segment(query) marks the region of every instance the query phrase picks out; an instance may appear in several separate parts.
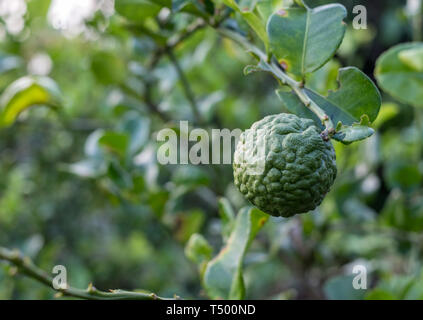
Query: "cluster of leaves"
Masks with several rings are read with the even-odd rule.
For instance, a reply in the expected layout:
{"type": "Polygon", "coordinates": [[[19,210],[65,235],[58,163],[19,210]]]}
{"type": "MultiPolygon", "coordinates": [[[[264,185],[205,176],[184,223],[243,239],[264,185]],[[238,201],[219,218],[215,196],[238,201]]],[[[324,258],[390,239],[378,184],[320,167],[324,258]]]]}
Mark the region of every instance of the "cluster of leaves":
{"type": "MultiPolygon", "coordinates": [[[[379,85],[387,94],[379,113],[380,95],[368,75],[372,75],[376,56],[403,39],[411,39],[411,25],[399,3],[387,1],[382,8],[369,3],[369,12],[383,12],[383,19],[370,22],[380,31],[376,39],[374,30],[352,30],[347,15],[354,1],[341,1],[348,9],[331,1],[315,1],[326,6],[310,8],[301,1],[115,0],[115,14],[108,16],[99,9],[85,24],[86,32],[69,40],[45,22],[50,0],[30,0],[28,5],[24,29],[20,35],[7,34],[0,46],[1,161],[0,204],[0,245],[19,248],[47,270],[58,263],[67,265],[71,284],[83,287],[91,281],[99,288],[146,288],[164,296],[227,298],[421,298],[422,255],[420,233],[423,229],[422,158],[422,47],[421,43],[403,44],[388,51],[378,60],[375,73],[379,85]],[[346,143],[369,137],[376,128],[377,132],[363,143],[347,146],[335,142],[340,175],[333,190],[315,213],[288,220],[271,218],[248,205],[233,186],[230,166],[157,165],[155,134],[165,126],[178,130],[177,120],[184,120],[208,128],[246,128],[265,115],[284,111],[314,119],[323,130],[331,124],[320,116],[325,113],[334,126],[333,139],[346,143]],[[366,265],[370,273],[369,291],[356,291],[351,286],[351,266],[358,263],[366,265]],[[45,74],[32,74],[27,70],[35,51],[47,54],[53,62],[53,69],[45,74]],[[279,83],[265,73],[243,78],[241,71],[246,64],[245,72],[261,70],[272,73],[279,83]],[[27,108],[34,105],[44,105],[52,108],[27,108]],[[275,99],[275,89],[282,100],[275,99]]],[[[51,298],[51,292],[35,284],[8,278],[10,267],[1,265],[0,274],[0,298],[51,298]]]]}

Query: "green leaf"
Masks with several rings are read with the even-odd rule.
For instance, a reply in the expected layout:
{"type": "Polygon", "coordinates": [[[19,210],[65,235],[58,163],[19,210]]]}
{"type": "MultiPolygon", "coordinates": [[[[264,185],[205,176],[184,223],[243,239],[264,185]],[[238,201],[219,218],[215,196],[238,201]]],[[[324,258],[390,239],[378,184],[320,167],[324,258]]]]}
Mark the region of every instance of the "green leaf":
{"type": "Polygon", "coordinates": [[[330,90],[334,90],[338,87],[337,80],[338,73],[341,66],[337,60],[333,59],[326,64],[321,68],[315,72],[308,74],[306,78],[307,87],[320,94],[324,95],[328,95],[330,90]]]}
{"type": "Polygon", "coordinates": [[[406,65],[418,72],[423,72],[423,46],[421,47],[420,47],[408,50],[405,50],[399,53],[399,59],[406,65]]]}
{"type": "Polygon", "coordinates": [[[225,4],[234,10],[238,12],[247,23],[250,26],[263,42],[267,51],[268,50],[269,40],[266,30],[265,24],[261,18],[255,13],[254,7],[240,8],[238,4],[233,0],[223,0],[224,4],[225,4]]]}
{"type": "Polygon", "coordinates": [[[195,263],[199,264],[205,261],[210,260],[212,255],[213,249],[205,238],[201,234],[195,233],[191,235],[191,236],[185,247],[185,254],[189,259],[195,263]]]}
{"type": "Polygon", "coordinates": [[[339,70],[338,79],[340,84],[338,90],[329,93],[328,97],[323,97],[311,90],[307,90],[307,95],[313,100],[327,113],[334,123],[340,122],[345,125],[350,125],[361,122],[363,115],[367,116],[371,123],[377,118],[381,103],[381,97],[377,88],[370,78],[365,75],[362,71],[354,67],[347,67],[339,70]]]}
{"type": "Polygon", "coordinates": [[[341,130],[337,131],[337,132],[334,138],[339,141],[341,141],[346,144],[348,144],[357,141],[363,140],[373,135],[374,134],[374,130],[373,129],[366,126],[354,124],[351,126],[346,126],[341,128],[341,130]]]}
{"type": "Polygon", "coordinates": [[[340,88],[336,91],[330,92],[328,96],[324,97],[311,90],[306,89],[308,97],[316,103],[331,119],[333,123],[340,123],[344,125],[350,126],[354,124],[364,124],[363,119],[367,122],[373,122],[378,115],[381,103],[381,98],[378,89],[370,79],[362,72],[359,69],[352,67],[340,69],[338,78],[340,83],[340,88]]]}
{"type": "MultiPolygon", "coordinates": [[[[330,91],[329,95],[325,97],[307,88],[305,89],[307,96],[317,104],[331,119],[334,124],[340,123],[339,131],[333,138],[347,144],[356,141],[362,140],[372,135],[375,131],[366,125],[375,120],[378,114],[381,103],[381,99],[379,91],[372,81],[365,74],[355,67],[347,67],[339,70],[338,78],[339,84],[339,89],[335,91],[330,91]]],[[[307,108],[293,92],[288,92],[280,90],[277,93],[286,108],[291,112],[301,117],[314,120],[316,124],[319,128],[323,129],[321,122],[317,116],[307,108]]]]}
{"type": "Polygon", "coordinates": [[[209,0],[204,1],[204,2],[197,0],[173,0],[172,3],[172,11],[175,12],[181,11],[189,13],[198,16],[202,17],[207,18],[209,14],[213,14],[214,10],[214,4],[209,0]]]}
{"type": "MultiPolygon", "coordinates": [[[[194,209],[189,211],[185,210],[181,213],[177,215],[176,220],[176,226],[177,226],[175,234],[175,238],[182,243],[186,243],[190,238],[192,234],[200,232],[200,230],[204,222],[205,218],[205,213],[200,209],[194,209]]],[[[176,207],[172,209],[178,210],[176,207]]]]}
{"type": "Polygon", "coordinates": [[[182,165],[175,170],[172,178],[172,182],[177,186],[182,186],[185,188],[194,189],[201,186],[206,186],[210,183],[210,178],[206,171],[199,166],[191,165],[182,165]]]}
{"type": "Polygon", "coordinates": [[[278,96],[281,100],[285,108],[290,112],[302,118],[310,119],[314,120],[315,124],[323,131],[324,127],[321,122],[317,115],[304,105],[301,101],[296,94],[291,91],[276,90],[278,96]]]}
{"type": "Polygon", "coordinates": [[[256,4],[257,10],[264,21],[268,21],[269,17],[275,12],[282,8],[283,6],[283,0],[261,0],[256,4]]]}
{"type": "Polygon", "coordinates": [[[400,101],[406,103],[419,107],[423,107],[423,43],[422,42],[412,43],[401,44],[392,48],[386,52],[377,60],[375,74],[379,84],[384,90],[400,101]]]}
{"type": "Polygon", "coordinates": [[[265,46],[267,51],[269,40],[268,42],[268,37],[266,31],[265,26],[261,19],[253,12],[249,11],[242,11],[241,14],[244,19],[259,37],[263,42],[265,46]]]}
{"type": "Polygon", "coordinates": [[[122,83],[126,77],[126,66],[123,60],[114,53],[105,51],[101,51],[94,54],[91,58],[91,69],[97,80],[101,83],[105,85],[122,83]]]}
{"type": "Polygon", "coordinates": [[[125,156],[128,147],[129,141],[128,135],[121,133],[109,131],[104,133],[102,137],[98,141],[100,145],[104,146],[107,150],[114,152],[120,155],[121,156],[125,156]]]}
{"type": "Polygon", "coordinates": [[[161,9],[162,5],[163,5],[162,1],[138,0],[115,0],[115,10],[121,15],[130,20],[134,22],[141,22],[145,19],[149,17],[153,17],[157,15],[161,9]]]}
{"type": "Polygon", "coordinates": [[[86,178],[96,178],[104,175],[107,169],[104,161],[100,159],[89,158],[72,164],[63,166],[63,170],[81,177],[86,178]]]}
{"type": "Polygon", "coordinates": [[[111,192],[117,194],[115,193],[121,192],[116,190],[121,190],[132,189],[133,187],[133,183],[130,175],[125,168],[121,166],[118,162],[113,161],[109,163],[107,170],[107,177],[109,178],[113,185],[110,189],[111,192]]]}
{"type": "Polygon", "coordinates": [[[104,158],[104,153],[100,145],[99,146],[99,141],[104,134],[104,130],[102,129],[98,129],[94,131],[87,137],[87,138],[85,142],[84,149],[85,155],[90,158],[97,158],[101,159],[104,158]]]}
{"type": "Polygon", "coordinates": [[[354,289],[353,284],[354,275],[340,275],[342,276],[337,276],[330,279],[325,283],[324,287],[324,291],[326,295],[329,300],[360,300],[364,298],[366,291],[364,290],[358,290],[354,289]]]}
{"type": "Polygon", "coordinates": [[[127,133],[129,140],[129,146],[128,150],[131,155],[135,155],[148,142],[150,131],[150,122],[148,118],[142,117],[135,111],[130,111],[125,114],[119,127],[119,131],[127,133]]]}
{"type": "Polygon", "coordinates": [[[398,300],[393,294],[389,292],[382,289],[376,288],[371,291],[365,296],[365,300],[398,300]]]}
{"type": "Polygon", "coordinates": [[[233,229],[235,221],[235,214],[231,205],[227,198],[220,198],[218,204],[219,210],[219,214],[221,219],[222,227],[222,235],[225,241],[228,239],[233,229]]]}
{"type": "Polygon", "coordinates": [[[285,70],[297,76],[303,76],[320,68],[334,55],[341,43],[346,29],[345,23],[343,21],[347,14],[345,7],[339,4],[330,4],[312,9],[305,6],[301,6],[281,9],[270,17],[267,26],[267,30],[271,50],[285,70]]]}
{"type": "Polygon", "coordinates": [[[244,283],[242,273],[242,267],[244,256],[249,245],[260,229],[268,219],[268,215],[255,208],[242,208],[238,214],[234,228],[230,237],[227,243],[217,256],[207,264],[206,270],[204,276],[204,285],[209,296],[213,299],[243,299],[245,295],[244,283]]]}
{"type": "Polygon", "coordinates": [[[54,107],[56,107],[60,104],[61,96],[58,86],[51,78],[45,77],[26,76],[15,81],[6,88],[0,98],[0,126],[8,126],[13,123],[21,112],[30,107],[36,105],[44,105],[54,107]]]}
{"type": "MultiPolygon", "coordinates": [[[[338,129],[343,131],[333,137],[335,139],[347,144],[360,140],[373,134],[373,129],[363,127],[367,126],[376,119],[381,105],[381,96],[376,86],[370,78],[357,68],[353,67],[339,69],[338,74],[338,78],[339,88],[334,91],[329,91],[329,95],[325,97],[308,88],[308,83],[304,89],[300,89],[310,100],[327,114],[334,124],[338,124],[338,129]],[[351,126],[355,125],[354,129],[347,129],[346,126],[351,126]]],[[[286,109],[300,117],[312,119],[319,128],[323,129],[321,121],[303,102],[294,91],[290,92],[286,91],[287,86],[283,86],[283,89],[277,91],[286,109]]],[[[285,83],[285,77],[280,69],[272,63],[265,62],[263,55],[258,55],[259,63],[256,65],[250,65],[245,67],[244,74],[260,71],[268,72],[272,74],[283,83],[285,83]]]]}

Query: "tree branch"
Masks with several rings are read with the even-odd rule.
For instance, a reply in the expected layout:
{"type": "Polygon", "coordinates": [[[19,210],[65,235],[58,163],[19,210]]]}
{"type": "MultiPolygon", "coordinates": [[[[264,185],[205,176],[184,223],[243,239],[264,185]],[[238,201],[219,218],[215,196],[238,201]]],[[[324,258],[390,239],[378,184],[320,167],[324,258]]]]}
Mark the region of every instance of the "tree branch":
{"type": "Polygon", "coordinates": [[[159,63],[161,58],[170,50],[172,50],[180,44],[185,40],[193,35],[198,31],[202,29],[207,26],[206,22],[202,19],[197,19],[191,24],[186,27],[182,32],[177,34],[169,39],[164,46],[158,48],[153,54],[152,58],[147,64],[147,68],[151,70],[159,63]]]}
{"type": "Polygon", "coordinates": [[[174,66],[180,80],[186,96],[189,102],[195,119],[197,123],[201,124],[203,121],[196,102],[192,89],[188,80],[177,58],[174,54],[172,49],[168,49],[167,52],[167,56],[168,54],[170,60],[174,66]]]}
{"type": "MultiPolygon", "coordinates": [[[[206,22],[201,18],[196,20],[191,24],[186,27],[183,31],[168,39],[168,40],[165,44],[158,47],[153,54],[151,59],[146,64],[146,68],[149,70],[153,70],[157,65],[165,54],[169,56],[179,75],[186,95],[192,108],[196,120],[201,123],[201,119],[192,91],[186,78],[176,58],[173,53],[173,49],[185,40],[196,33],[199,30],[207,26],[206,22]]],[[[154,114],[158,115],[163,121],[167,122],[171,120],[169,116],[161,111],[157,105],[153,101],[151,95],[151,82],[145,81],[146,86],[145,97],[142,96],[127,86],[123,86],[122,89],[127,93],[140,100],[145,103],[149,110],[154,114]]],[[[131,30],[143,33],[149,37],[157,39],[158,35],[149,31],[147,28],[140,26],[133,26],[128,26],[131,30]]]]}
{"type": "Polygon", "coordinates": [[[297,81],[288,76],[274,61],[269,61],[267,55],[254,45],[247,41],[247,39],[241,35],[231,30],[223,28],[218,28],[217,31],[223,36],[232,40],[240,45],[259,59],[278,79],[281,83],[292,88],[292,89],[305,106],[317,116],[325,127],[325,131],[321,134],[325,140],[329,140],[331,136],[335,133],[335,128],[333,123],[329,116],[312,100],[308,96],[305,91],[303,83],[297,81]]]}
{"type": "Polygon", "coordinates": [[[143,96],[127,85],[124,84],[120,86],[121,90],[125,92],[125,93],[142,102],[146,105],[148,109],[151,113],[155,114],[165,122],[167,122],[171,121],[171,119],[167,114],[160,110],[159,106],[155,103],[153,101],[151,95],[151,85],[150,83],[146,81],[145,84],[146,88],[145,93],[145,95],[143,96]]]}
{"type": "Polygon", "coordinates": [[[4,260],[16,267],[19,272],[49,287],[58,292],[57,297],[64,295],[83,299],[94,300],[170,300],[179,299],[178,295],[173,298],[166,298],[160,297],[153,293],[147,293],[128,291],[117,289],[119,290],[110,290],[110,292],[106,292],[98,290],[91,283],[86,290],[75,288],[68,286],[66,288],[58,289],[53,288],[53,277],[43,270],[39,268],[32,262],[30,258],[25,256],[20,252],[16,250],[10,250],[6,248],[0,247],[0,260],[4,260]]]}

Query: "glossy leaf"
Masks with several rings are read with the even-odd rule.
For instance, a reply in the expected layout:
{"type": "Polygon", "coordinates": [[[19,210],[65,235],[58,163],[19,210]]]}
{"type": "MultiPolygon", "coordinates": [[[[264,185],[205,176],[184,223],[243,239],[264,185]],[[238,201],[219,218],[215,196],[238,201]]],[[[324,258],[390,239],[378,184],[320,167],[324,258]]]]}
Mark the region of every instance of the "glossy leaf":
{"type": "Polygon", "coordinates": [[[408,43],[406,44],[401,44],[392,48],[383,54],[378,60],[376,65],[375,74],[379,84],[384,90],[400,101],[406,103],[423,108],[423,43],[408,43]]]}
{"type": "Polygon", "coordinates": [[[254,7],[240,8],[238,4],[237,4],[235,0],[223,0],[224,3],[231,8],[239,13],[243,18],[259,37],[263,42],[267,50],[269,43],[269,39],[267,34],[265,24],[261,18],[255,13],[254,7]]]}
{"type": "Polygon", "coordinates": [[[377,118],[381,103],[381,97],[377,88],[370,78],[365,75],[362,71],[354,67],[347,67],[339,70],[338,78],[339,84],[339,89],[335,91],[330,92],[326,99],[325,97],[326,102],[322,101],[320,96],[310,90],[308,91],[309,97],[316,101],[319,101],[318,105],[324,109],[332,119],[334,123],[341,122],[346,125],[351,125],[354,123],[361,122],[363,115],[367,116],[371,123],[377,118]]]}
{"type": "Polygon", "coordinates": [[[296,94],[291,91],[276,90],[276,91],[283,104],[283,106],[290,112],[302,118],[310,119],[314,120],[315,124],[323,131],[324,127],[318,117],[308,108],[303,104],[296,94]]]}
{"type": "Polygon", "coordinates": [[[409,50],[405,50],[399,53],[399,59],[406,65],[418,72],[423,72],[423,46],[415,48],[409,50]]]}
{"type": "Polygon", "coordinates": [[[192,0],[173,0],[172,3],[172,11],[176,12],[181,11],[185,12],[202,17],[203,17],[207,18],[209,14],[213,14],[214,8],[214,7],[213,3],[209,0],[204,1],[192,0]]]}
{"type": "Polygon", "coordinates": [[[334,90],[338,87],[337,78],[339,70],[341,67],[340,63],[336,60],[332,59],[321,68],[315,72],[311,73],[306,76],[306,83],[308,88],[313,90],[320,94],[324,95],[328,95],[330,90],[334,90]]]}
{"type": "Polygon", "coordinates": [[[354,275],[339,275],[341,276],[336,276],[330,279],[326,282],[324,286],[324,290],[326,297],[330,300],[359,300],[363,299],[366,292],[365,290],[356,290],[352,284],[354,279],[354,275]]]}
{"type": "MultiPolygon", "coordinates": [[[[177,223],[177,227],[175,233],[175,237],[179,242],[184,243],[188,242],[188,241],[192,235],[199,232],[204,222],[205,218],[205,214],[203,210],[199,209],[192,210],[186,211],[178,215],[177,220],[176,218],[177,223]]],[[[210,254],[211,256],[211,251],[210,254]]]]}
{"type": "MultiPolygon", "coordinates": [[[[107,176],[114,186],[115,187],[120,190],[125,189],[129,189],[133,188],[133,183],[130,175],[125,168],[121,166],[118,162],[112,161],[108,164],[107,172],[107,176]]],[[[116,189],[112,187],[110,190],[111,192],[116,193],[116,189]]]]}
{"type": "Polygon", "coordinates": [[[126,113],[124,117],[120,126],[119,125],[120,131],[125,132],[129,137],[128,152],[133,155],[140,151],[143,146],[148,142],[150,131],[150,122],[148,118],[140,117],[138,113],[134,111],[131,111],[126,113]]]}
{"type": "MultiPolygon", "coordinates": [[[[283,102],[284,106],[292,113],[302,118],[312,119],[321,130],[325,129],[317,116],[307,108],[304,105],[294,93],[281,91],[280,90],[276,92],[280,98],[283,102]]],[[[374,130],[368,126],[356,124],[353,124],[349,126],[341,126],[333,138],[346,144],[349,144],[353,142],[363,140],[373,135],[374,134],[374,130]]]]}
{"type": "Polygon", "coordinates": [[[115,0],[115,9],[118,13],[126,18],[131,21],[141,23],[145,18],[149,17],[153,17],[157,15],[161,9],[161,2],[157,1],[149,0],[115,0]]]}
{"type": "Polygon", "coordinates": [[[200,234],[194,232],[191,236],[185,247],[185,255],[192,261],[198,264],[211,258],[213,250],[207,240],[200,234]]]}
{"type": "Polygon", "coordinates": [[[122,59],[112,52],[102,51],[94,54],[91,58],[91,69],[93,73],[99,82],[105,85],[122,83],[125,79],[126,71],[126,67],[122,59]]]}
{"type": "Polygon", "coordinates": [[[261,17],[264,21],[267,21],[272,14],[277,11],[283,7],[283,0],[261,0],[257,4],[256,3],[257,9],[261,17]]]}
{"type": "Polygon", "coordinates": [[[221,219],[222,229],[222,235],[225,241],[228,239],[233,229],[235,221],[235,214],[231,205],[227,198],[221,198],[218,203],[220,219],[221,219]]]}
{"type": "Polygon", "coordinates": [[[335,134],[335,139],[341,141],[346,144],[348,144],[357,141],[363,140],[373,135],[375,131],[371,128],[366,126],[354,124],[355,125],[342,127],[341,130],[337,131],[336,136],[335,134]]]}
{"type": "MultiPolygon", "coordinates": [[[[312,90],[306,88],[306,92],[309,98],[315,102],[331,119],[334,124],[340,124],[339,131],[333,138],[347,144],[352,142],[362,140],[372,135],[375,131],[368,127],[368,123],[372,122],[377,118],[381,103],[381,98],[376,86],[367,76],[358,69],[353,67],[339,69],[338,82],[339,80],[339,89],[335,91],[331,91],[327,97],[320,95],[312,90]]],[[[288,92],[279,90],[277,93],[283,102],[284,106],[291,112],[301,117],[311,119],[315,121],[316,125],[323,129],[321,122],[318,117],[305,106],[293,92],[288,92]]]]}
{"type": "Polygon", "coordinates": [[[227,243],[217,256],[207,264],[204,276],[204,284],[208,294],[213,299],[243,299],[245,295],[245,291],[242,271],[242,267],[244,256],[249,245],[260,229],[268,219],[268,215],[255,208],[243,208],[238,214],[234,228],[230,237],[227,243]]]}
{"type": "Polygon", "coordinates": [[[183,186],[185,188],[192,188],[194,189],[200,186],[203,186],[208,184],[210,180],[209,176],[205,170],[198,166],[192,165],[182,165],[175,171],[172,177],[172,181],[175,185],[179,186],[183,186]]]}
{"type": "Polygon", "coordinates": [[[107,168],[106,167],[105,162],[100,159],[89,158],[72,164],[64,166],[63,170],[84,178],[96,178],[106,173],[107,168]]]}
{"type": "Polygon", "coordinates": [[[97,129],[88,136],[85,142],[84,149],[85,154],[87,157],[94,158],[102,158],[104,157],[104,153],[100,145],[99,146],[99,141],[102,137],[104,134],[104,130],[102,129],[97,129]]]}
{"type": "Polygon", "coordinates": [[[0,126],[7,126],[13,123],[21,112],[30,107],[35,105],[58,106],[61,99],[61,94],[56,84],[52,79],[45,77],[38,77],[29,76],[18,79],[6,88],[0,98],[0,126]]]}
{"type": "Polygon", "coordinates": [[[259,17],[254,13],[250,11],[243,11],[241,14],[244,19],[257,34],[264,43],[266,48],[268,47],[268,38],[264,25],[259,17]]]}
{"type": "Polygon", "coordinates": [[[305,6],[300,6],[281,9],[270,17],[267,26],[267,30],[271,50],[285,70],[297,76],[303,76],[320,68],[333,56],[340,45],[342,41],[346,28],[345,24],[343,20],[346,16],[346,10],[342,5],[336,4],[330,4],[312,9],[305,6]]]}
{"type": "Polygon", "coordinates": [[[127,135],[122,133],[115,132],[109,131],[110,132],[105,132],[102,137],[98,141],[100,145],[104,146],[108,151],[114,152],[120,155],[120,156],[124,156],[127,150],[129,142],[129,139],[127,135]]]}

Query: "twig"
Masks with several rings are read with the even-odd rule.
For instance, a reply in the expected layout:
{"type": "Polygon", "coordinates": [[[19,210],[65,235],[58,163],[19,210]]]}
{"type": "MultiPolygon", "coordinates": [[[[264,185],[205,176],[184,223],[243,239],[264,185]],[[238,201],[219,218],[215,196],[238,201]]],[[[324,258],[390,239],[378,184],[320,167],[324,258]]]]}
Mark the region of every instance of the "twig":
{"type": "Polygon", "coordinates": [[[207,26],[206,22],[202,19],[198,19],[191,24],[186,27],[183,32],[177,34],[169,39],[164,46],[158,48],[153,54],[152,58],[147,64],[147,68],[151,70],[158,64],[160,60],[168,51],[168,50],[172,50],[185,40],[193,35],[198,31],[202,29],[207,26]]]}
{"type": "Polygon", "coordinates": [[[177,58],[174,54],[172,49],[168,49],[167,52],[167,56],[168,54],[170,60],[174,66],[180,80],[186,96],[190,104],[194,117],[196,121],[197,122],[201,124],[203,121],[196,102],[192,89],[188,80],[177,58]]]}
{"type": "Polygon", "coordinates": [[[165,122],[167,122],[171,121],[171,119],[167,114],[160,110],[159,106],[153,102],[151,95],[151,84],[147,81],[146,80],[145,87],[146,85],[145,95],[143,96],[130,87],[126,85],[125,84],[121,85],[121,88],[125,93],[130,95],[136,99],[137,99],[145,104],[149,110],[149,111],[158,116],[165,122]]]}
{"type": "Polygon", "coordinates": [[[0,260],[4,260],[9,262],[13,265],[23,274],[49,287],[58,292],[58,296],[62,295],[91,300],[169,300],[180,299],[176,295],[175,298],[166,298],[160,297],[153,293],[147,293],[128,291],[117,289],[119,290],[111,290],[108,292],[100,291],[90,284],[86,290],[74,288],[69,286],[65,288],[57,289],[53,288],[53,278],[46,272],[35,265],[30,258],[25,256],[20,252],[16,250],[10,250],[6,248],[0,247],[0,260]]]}
{"type": "MultiPolygon", "coordinates": [[[[189,25],[180,33],[171,38],[163,45],[158,47],[153,54],[151,60],[146,63],[146,68],[149,70],[153,70],[157,65],[165,54],[168,54],[170,58],[175,60],[176,62],[175,66],[178,65],[177,70],[180,75],[182,72],[181,80],[188,98],[193,109],[194,115],[199,122],[201,118],[198,112],[193,94],[190,88],[186,89],[188,83],[176,59],[173,54],[172,50],[185,40],[207,25],[203,19],[198,19],[189,25]]],[[[167,122],[171,120],[169,116],[161,111],[157,105],[153,101],[151,95],[151,84],[148,79],[145,83],[146,87],[145,94],[145,98],[127,86],[123,86],[122,89],[127,93],[144,102],[151,112],[158,115],[163,121],[167,122]]],[[[157,35],[147,32],[146,35],[152,37],[157,37],[157,35]]],[[[145,31],[143,28],[141,31],[145,31]]]]}
{"type": "Polygon", "coordinates": [[[325,128],[324,134],[321,134],[323,138],[328,140],[335,132],[335,128],[333,122],[319,106],[312,100],[308,96],[304,88],[303,83],[297,81],[288,76],[274,61],[268,61],[267,55],[254,45],[247,41],[247,39],[241,35],[231,30],[222,28],[218,28],[217,31],[223,36],[232,40],[240,45],[260,59],[263,64],[278,78],[281,83],[292,88],[294,92],[306,107],[310,109],[321,121],[325,128]]]}

